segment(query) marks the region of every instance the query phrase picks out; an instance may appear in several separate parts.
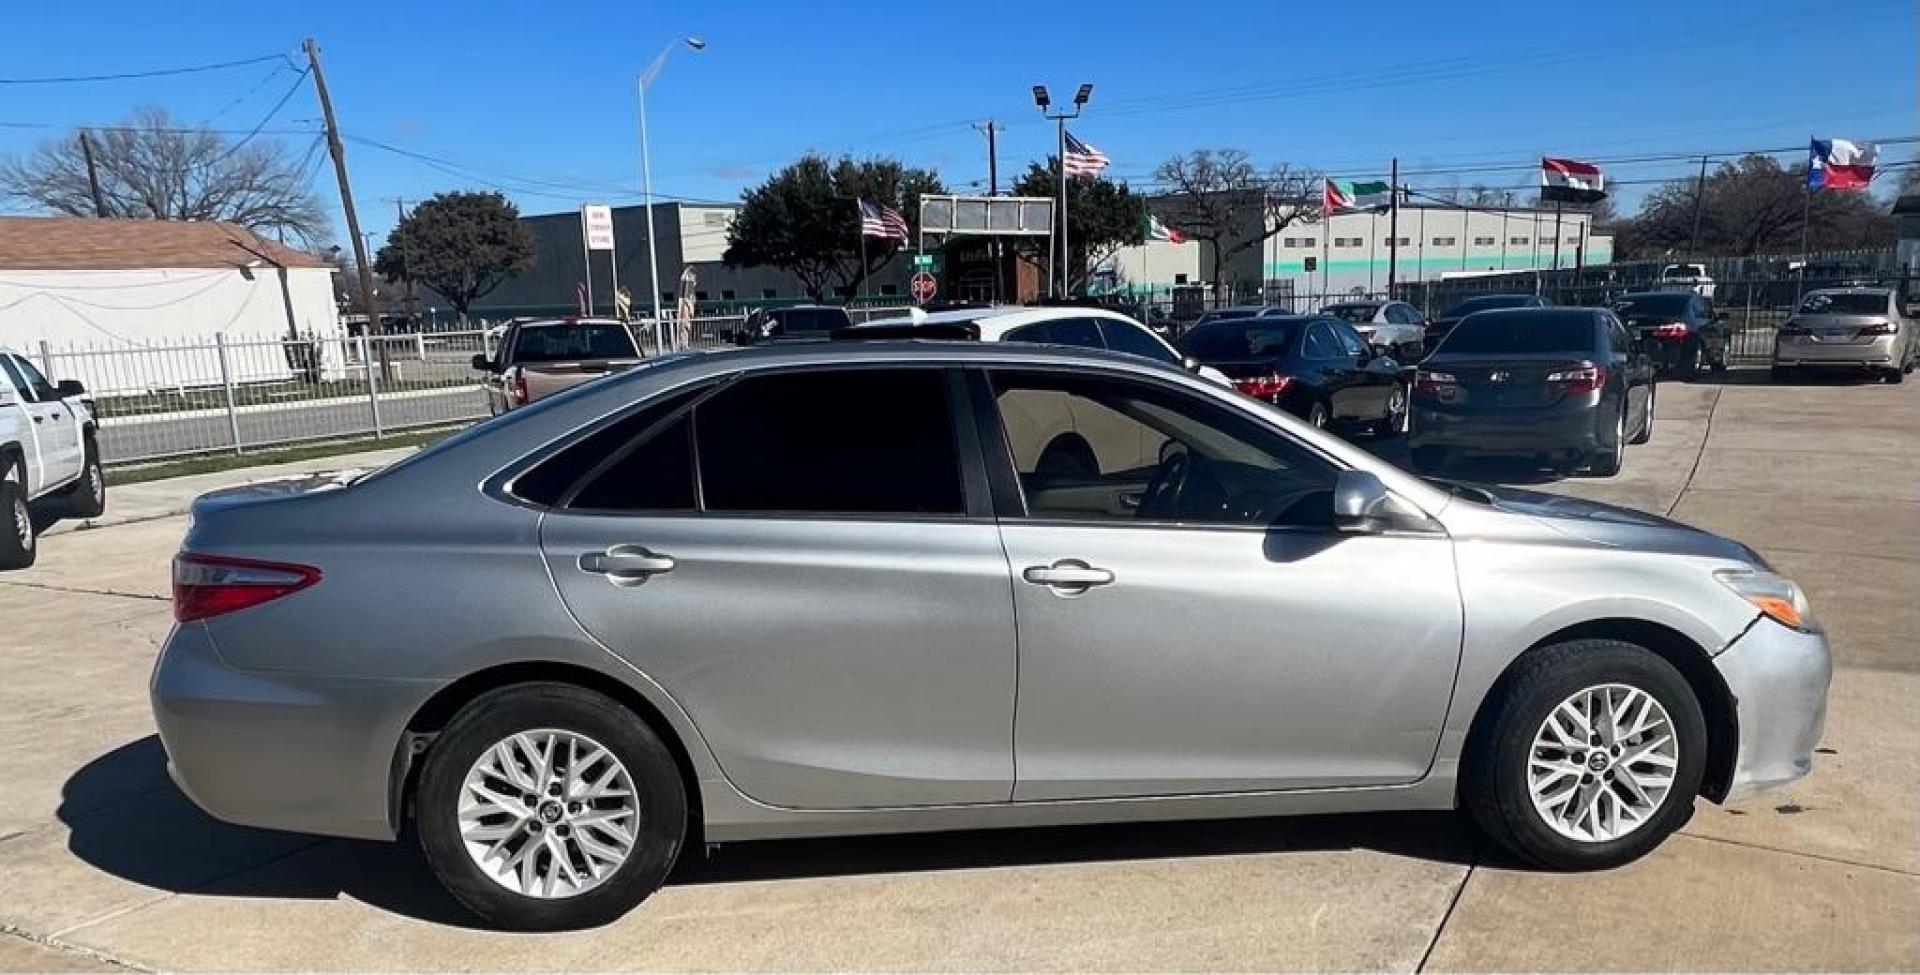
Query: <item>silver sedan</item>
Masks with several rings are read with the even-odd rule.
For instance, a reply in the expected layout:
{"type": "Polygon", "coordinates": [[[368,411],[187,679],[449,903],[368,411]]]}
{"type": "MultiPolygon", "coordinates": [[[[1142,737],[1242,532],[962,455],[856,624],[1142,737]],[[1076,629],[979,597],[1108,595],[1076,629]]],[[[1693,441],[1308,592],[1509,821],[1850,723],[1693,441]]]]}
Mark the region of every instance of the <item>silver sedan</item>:
{"type": "Polygon", "coordinates": [[[1800,590],[1744,546],[1649,515],[1547,495],[1425,482],[1262,404],[1174,368],[1120,354],[1019,344],[840,342],[669,356],[496,419],[373,475],[257,485],[201,497],[174,569],[177,619],[152,678],[152,702],[175,780],[204,810],[237,824],[390,840],[412,819],[431,866],[459,901],[504,928],[548,929],[605,923],[658,887],[684,849],[757,838],[1462,806],[1500,844],[1549,869],[1605,868],[1643,855],[1688,819],[1697,795],[1719,802],[1805,775],[1821,734],[1830,669],[1827,644],[1800,590]]]}

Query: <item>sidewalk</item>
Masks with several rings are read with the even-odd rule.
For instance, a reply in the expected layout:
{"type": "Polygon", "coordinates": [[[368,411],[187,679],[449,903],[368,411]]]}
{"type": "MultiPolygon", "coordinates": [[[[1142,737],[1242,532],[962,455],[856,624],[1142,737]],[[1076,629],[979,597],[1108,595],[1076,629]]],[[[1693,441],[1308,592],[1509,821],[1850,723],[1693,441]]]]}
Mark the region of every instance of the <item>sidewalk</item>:
{"type": "Polygon", "coordinates": [[[45,537],[71,532],[151,520],[186,513],[193,499],[206,492],[243,483],[321,472],[385,466],[415,451],[416,447],[402,447],[334,455],[284,463],[221,471],[118,486],[109,485],[107,511],[101,518],[84,520],[64,518],[47,527],[41,534],[45,537]]]}

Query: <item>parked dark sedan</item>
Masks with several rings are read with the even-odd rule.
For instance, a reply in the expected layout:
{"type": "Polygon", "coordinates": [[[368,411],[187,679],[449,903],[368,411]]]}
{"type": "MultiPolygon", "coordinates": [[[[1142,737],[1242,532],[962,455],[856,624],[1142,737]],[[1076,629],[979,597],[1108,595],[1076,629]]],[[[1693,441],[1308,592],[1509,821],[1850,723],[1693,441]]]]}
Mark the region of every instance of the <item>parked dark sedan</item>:
{"type": "Polygon", "coordinates": [[[1284,408],[1317,427],[1362,429],[1386,436],[1404,428],[1406,394],[1401,365],[1388,356],[1376,354],[1345,321],[1320,316],[1270,316],[1213,321],[1190,330],[1180,341],[1182,353],[1225,374],[1241,392],[1284,408]]]}
{"type": "Polygon", "coordinates": [[[1407,439],[1416,468],[1436,470],[1457,454],[1528,456],[1566,473],[1584,467],[1599,477],[1619,472],[1627,443],[1644,443],[1651,435],[1655,391],[1653,366],[1615,314],[1602,308],[1488,310],[1468,316],[1422,364],[1414,377],[1407,439]]]}
{"type": "Polygon", "coordinates": [[[1725,313],[1715,313],[1710,299],[1692,292],[1673,291],[1625,294],[1614,303],[1613,310],[1639,339],[1660,371],[1690,378],[1709,368],[1715,372],[1724,371],[1728,366],[1730,335],[1725,313]]]}
{"type": "Polygon", "coordinates": [[[1483,311],[1522,308],[1537,308],[1550,306],[1551,302],[1537,295],[1525,294],[1484,294],[1462,300],[1443,314],[1428,321],[1425,327],[1425,349],[1433,350],[1459,322],[1468,315],[1483,311]]]}

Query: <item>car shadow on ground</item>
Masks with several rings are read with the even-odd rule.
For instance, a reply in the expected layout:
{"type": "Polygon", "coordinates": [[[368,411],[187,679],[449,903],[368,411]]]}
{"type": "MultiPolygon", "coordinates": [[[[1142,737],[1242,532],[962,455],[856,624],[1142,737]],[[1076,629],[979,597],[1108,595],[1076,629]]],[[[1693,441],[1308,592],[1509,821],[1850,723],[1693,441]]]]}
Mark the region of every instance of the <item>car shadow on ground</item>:
{"type": "Polygon", "coordinates": [[[1701,386],[1760,386],[1817,387],[1877,385],[1883,382],[1879,375],[1867,373],[1860,369],[1805,367],[1791,373],[1786,377],[1776,379],[1766,366],[1737,366],[1719,374],[1703,374],[1692,379],[1662,378],[1661,383],[1683,383],[1701,386]]]}
{"type": "MultiPolygon", "coordinates": [[[[73,774],[65,784],[58,817],[69,828],[68,851],[93,868],[144,887],[199,896],[329,900],[344,896],[416,920],[461,927],[486,926],[442,891],[410,834],[396,843],[309,838],[221,823],[194,809],[164,775],[164,751],[153,735],[103,754],[73,774]],[[166,823],[166,836],[131,837],[128,823],[166,823]],[[127,795],[128,782],[154,782],[162,784],[127,795]]],[[[1499,859],[1480,844],[1465,817],[1447,811],[1051,827],[821,839],[758,841],[684,850],[667,885],[697,885],[1006,867],[1220,856],[1362,850],[1462,865],[1499,859]]]]}

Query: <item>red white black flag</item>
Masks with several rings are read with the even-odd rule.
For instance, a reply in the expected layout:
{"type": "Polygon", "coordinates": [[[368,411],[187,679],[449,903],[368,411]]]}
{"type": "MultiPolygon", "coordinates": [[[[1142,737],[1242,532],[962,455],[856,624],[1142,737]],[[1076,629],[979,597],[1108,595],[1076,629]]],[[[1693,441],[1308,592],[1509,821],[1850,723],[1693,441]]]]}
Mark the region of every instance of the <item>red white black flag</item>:
{"type": "Polygon", "coordinates": [[[1543,158],[1541,199],[1546,202],[1590,204],[1606,197],[1603,172],[1597,165],[1570,159],[1543,158]]]}

